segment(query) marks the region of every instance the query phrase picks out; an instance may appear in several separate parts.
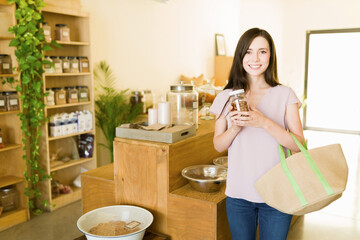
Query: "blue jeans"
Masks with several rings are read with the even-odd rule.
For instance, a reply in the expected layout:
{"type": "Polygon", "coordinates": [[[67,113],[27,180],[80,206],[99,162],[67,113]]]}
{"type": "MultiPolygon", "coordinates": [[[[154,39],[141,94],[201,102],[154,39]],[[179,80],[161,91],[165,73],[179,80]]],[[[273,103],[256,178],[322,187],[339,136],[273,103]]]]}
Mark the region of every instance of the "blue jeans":
{"type": "Polygon", "coordinates": [[[232,237],[233,240],[256,240],[256,228],[259,223],[259,240],[286,240],[290,225],[292,216],[281,212],[271,207],[264,203],[255,203],[241,199],[227,197],[226,202],[226,207],[228,220],[232,237]]]}

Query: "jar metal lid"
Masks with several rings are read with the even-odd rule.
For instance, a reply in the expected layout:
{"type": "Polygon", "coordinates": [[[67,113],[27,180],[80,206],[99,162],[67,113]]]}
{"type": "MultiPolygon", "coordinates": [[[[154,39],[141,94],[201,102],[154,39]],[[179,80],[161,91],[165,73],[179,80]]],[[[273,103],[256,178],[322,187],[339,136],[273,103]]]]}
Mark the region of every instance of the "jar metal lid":
{"type": "Polygon", "coordinates": [[[18,92],[14,91],[5,91],[7,92],[3,92],[3,94],[8,95],[12,94],[16,94],[18,92]]]}
{"type": "Polygon", "coordinates": [[[244,93],[244,89],[238,89],[240,90],[236,90],[229,92],[229,95],[232,96],[237,94],[244,93]]]}
{"type": "Polygon", "coordinates": [[[194,87],[193,85],[189,85],[185,84],[183,85],[171,85],[170,87],[171,91],[176,91],[180,92],[185,91],[192,91],[194,87]]]}
{"type": "Polygon", "coordinates": [[[68,59],[71,60],[75,58],[76,57],[69,56],[68,59]]]}
{"type": "Polygon", "coordinates": [[[54,26],[59,27],[67,27],[67,25],[65,24],[57,24],[54,26]]]}
{"type": "Polygon", "coordinates": [[[51,59],[57,59],[59,57],[55,56],[50,56],[51,59]]]}
{"type": "Polygon", "coordinates": [[[66,86],[63,88],[68,89],[74,89],[74,87],[72,86],[66,86]]]}
{"type": "Polygon", "coordinates": [[[76,88],[89,88],[86,86],[76,86],[76,88]]]}
{"type": "Polygon", "coordinates": [[[9,56],[8,54],[0,54],[0,57],[4,57],[9,56]]]}
{"type": "Polygon", "coordinates": [[[151,90],[144,90],[144,94],[150,94],[151,92],[151,90]]]}
{"type": "Polygon", "coordinates": [[[64,56],[59,56],[60,59],[66,59],[66,57],[64,56]]]}
{"type": "Polygon", "coordinates": [[[131,93],[135,95],[141,95],[141,91],[132,91],[131,93]]]}

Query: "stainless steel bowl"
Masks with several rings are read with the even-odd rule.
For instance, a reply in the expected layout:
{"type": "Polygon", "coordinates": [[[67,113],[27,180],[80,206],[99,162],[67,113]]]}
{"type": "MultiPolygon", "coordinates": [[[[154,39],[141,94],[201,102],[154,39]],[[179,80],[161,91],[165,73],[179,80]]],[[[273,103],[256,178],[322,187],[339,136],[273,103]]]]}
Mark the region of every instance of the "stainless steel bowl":
{"type": "Polygon", "coordinates": [[[182,176],[188,179],[192,187],[196,190],[202,192],[215,192],[220,190],[221,186],[225,184],[227,175],[227,168],[223,166],[211,165],[196,165],[192,166],[182,169],[182,176]]]}
{"type": "Polygon", "coordinates": [[[224,156],[216,158],[213,160],[213,162],[216,166],[217,165],[221,166],[228,167],[228,156],[224,156]]]}

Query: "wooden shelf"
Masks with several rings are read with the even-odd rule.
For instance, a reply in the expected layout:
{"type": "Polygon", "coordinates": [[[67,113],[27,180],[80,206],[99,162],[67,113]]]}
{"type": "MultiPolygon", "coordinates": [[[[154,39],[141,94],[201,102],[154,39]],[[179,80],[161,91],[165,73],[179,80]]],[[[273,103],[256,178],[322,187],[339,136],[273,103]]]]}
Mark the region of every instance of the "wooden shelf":
{"type": "Polygon", "coordinates": [[[84,12],[74,9],[69,9],[56,7],[50,6],[45,6],[42,10],[42,12],[45,12],[59,14],[67,15],[79,17],[87,17],[90,15],[86,12],[84,12]]]}
{"type": "Polygon", "coordinates": [[[70,167],[84,163],[88,162],[93,160],[93,158],[79,158],[81,159],[71,160],[67,162],[61,163],[60,164],[53,167],[52,167],[50,162],[50,172],[52,172],[56,171],[70,167]]]}
{"type": "Polygon", "coordinates": [[[63,45],[68,45],[83,46],[88,46],[90,45],[89,42],[72,41],[69,42],[65,41],[64,41],[56,41],[58,44],[63,45]]]}
{"type": "Polygon", "coordinates": [[[52,199],[51,206],[51,210],[54,210],[61,207],[69,204],[76,201],[81,199],[81,188],[75,187],[76,186],[71,186],[73,192],[71,193],[65,194],[61,194],[57,197],[52,199]],[[54,205],[56,206],[53,206],[54,205]]]}
{"type": "Polygon", "coordinates": [[[88,131],[87,131],[75,133],[61,136],[57,137],[50,137],[49,136],[48,141],[52,141],[66,138],[76,136],[87,133],[91,133],[94,131],[92,130],[88,131]]]}
{"type": "Polygon", "coordinates": [[[15,73],[11,74],[0,74],[0,77],[17,77],[18,75],[18,73],[15,73]]]}
{"type": "Polygon", "coordinates": [[[0,231],[4,230],[20,223],[26,222],[28,218],[27,208],[20,208],[19,209],[3,213],[2,214],[0,217],[0,231]]]}
{"type": "Polygon", "coordinates": [[[19,177],[8,175],[9,176],[0,177],[0,188],[8,186],[22,182],[26,181],[25,180],[23,177],[19,177]]]}
{"type": "Polygon", "coordinates": [[[5,115],[16,114],[20,113],[20,110],[16,110],[18,111],[10,111],[4,112],[0,112],[0,115],[5,115]]]}
{"type": "Polygon", "coordinates": [[[4,148],[0,148],[0,152],[10,151],[11,150],[20,148],[23,146],[20,144],[6,144],[4,148]]]}
{"type": "Polygon", "coordinates": [[[86,101],[88,102],[83,102],[68,104],[56,105],[50,106],[46,106],[46,109],[54,109],[61,108],[70,107],[79,106],[91,104],[91,101],[86,101]]]}
{"type": "Polygon", "coordinates": [[[44,75],[47,77],[60,77],[75,76],[84,76],[91,75],[91,73],[89,72],[86,72],[82,73],[49,73],[44,75]]]}
{"type": "Polygon", "coordinates": [[[2,36],[0,36],[0,40],[11,40],[15,37],[2,36]]]}

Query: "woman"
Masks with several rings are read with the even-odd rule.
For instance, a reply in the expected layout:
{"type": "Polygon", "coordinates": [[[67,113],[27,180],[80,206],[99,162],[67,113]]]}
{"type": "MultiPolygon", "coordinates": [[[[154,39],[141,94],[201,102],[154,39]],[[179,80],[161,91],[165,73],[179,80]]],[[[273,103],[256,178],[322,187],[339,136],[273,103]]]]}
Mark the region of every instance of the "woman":
{"type": "Polygon", "coordinates": [[[228,172],[226,192],[227,198],[226,207],[231,233],[234,240],[256,240],[256,226],[259,225],[260,240],[286,240],[292,216],[281,212],[265,204],[255,189],[254,184],[260,177],[274,166],[280,162],[278,151],[278,143],[294,152],[299,150],[288,131],[292,132],[297,139],[302,142],[303,132],[298,110],[301,104],[293,91],[288,87],[282,85],[278,82],[276,53],[273,39],[265,30],[255,28],[247,30],[241,37],[236,49],[228,83],[223,91],[218,94],[209,111],[218,116],[215,123],[214,146],[219,153],[228,149],[228,172]],[[238,89],[244,89],[250,109],[248,112],[232,111],[229,101],[229,92],[238,89]]]}

